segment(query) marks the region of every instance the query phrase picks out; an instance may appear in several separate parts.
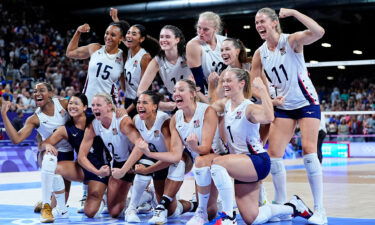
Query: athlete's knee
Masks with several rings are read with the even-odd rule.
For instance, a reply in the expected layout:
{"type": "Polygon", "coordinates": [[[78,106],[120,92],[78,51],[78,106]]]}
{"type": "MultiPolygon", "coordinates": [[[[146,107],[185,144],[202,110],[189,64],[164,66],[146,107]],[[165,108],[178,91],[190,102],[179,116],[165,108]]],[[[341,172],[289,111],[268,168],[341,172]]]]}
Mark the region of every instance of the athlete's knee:
{"type": "Polygon", "coordinates": [[[212,165],[219,165],[225,167],[225,163],[226,161],[224,157],[217,157],[212,160],[212,165]]]}
{"type": "Polygon", "coordinates": [[[57,166],[57,157],[53,155],[49,154],[45,154],[43,158],[42,163],[41,171],[45,173],[50,173],[54,174],[56,170],[57,166]]]}
{"type": "Polygon", "coordinates": [[[209,186],[211,183],[211,176],[210,167],[207,166],[205,167],[198,168],[194,167],[192,171],[193,171],[194,177],[197,184],[197,185],[202,187],[209,186]]]}
{"type": "Polygon", "coordinates": [[[210,160],[209,161],[207,157],[203,156],[199,156],[195,158],[194,162],[194,166],[198,168],[208,166],[210,166],[211,161],[210,160]]]}

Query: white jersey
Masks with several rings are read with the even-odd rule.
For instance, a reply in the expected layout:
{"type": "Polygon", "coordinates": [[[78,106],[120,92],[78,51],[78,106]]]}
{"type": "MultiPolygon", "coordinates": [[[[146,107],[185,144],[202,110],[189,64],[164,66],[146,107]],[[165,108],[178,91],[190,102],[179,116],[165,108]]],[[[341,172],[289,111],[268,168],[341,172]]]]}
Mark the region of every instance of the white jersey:
{"type": "Polygon", "coordinates": [[[147,53],[145,49],[141,48],[132,58],[130,50],[128,52],[128,56],[125,64],[124,71],[125,69],[126,81],[125,96],[126,98],[135,99],[137,96],[137,91],[141,78],[141,70],[142,72],[141,65],[141,61],[143,57],[147,53]]]}
{"type": "Polygon", "coordinates": [[[260,124],[250,122],[246,117],[246,110],[248,105],[255,104],[246,98],[243,102],[232,111],[231,108],[231,100],[228,100],[225,105],[224,116],[225,134],[226,132],[227,141],[229,149],[232,154],[242,154],[246,153],[255,154],[266,152],[263,147],[262,140],[261,142],[259,131],[260,124]]]}
{"type": "Polygon", "coordinates": [[[126,135],[121,132],[120,125],[121,122],[127,115],[120,118],[116,118],[116,114],[114,112],[112,115],[112,120],[110,125],[108,128],[104,128],[100,120],[94,119],[92,123],[95,134],[101,137],[105,145],[110,152],[112,159],[111,166],[114,160],[117,162],[123,162],[127,160],[132,149],[133,145],[127,137],[126,135]]]}
{"type": "MultiPolygon", "coordinates": [[[[204,116],[207,109],[209,105],[204,103],[196,102],[197,106],[193,116],[191,120],[187,123],[185,122],[183,112],[182,110],[178,110],[175,115],[176,124],[176,128],[186,148],[190,151],[193,158],[195,159],[199,154],[195,152],[188,148],[186,143],[186,139],[190,134],[195,133],[198,138],[198,145],[202,144],[202,130],[204,122],[204,116]]],[[[219,137],[218,129],[216,129],[215,135],[213,139],[212,149],[215,153],[219,153],[223,152],[224,147],[219,137]]]]}
{"type": "MultiPolygon", "coordinates": [[[[39,120],[39,127],[36,129],[42,138],[43,141],[47,139],[58,127],[63,126],[64,126],[66,122],[69,118],[68,112],[64,109],[60,102],[58,98],[52,98],[52,100],[54,104],[54,114],[53,116],[49,116],[43,113],[39,106],[35,112],[39,120]]],[[[67,140],[63,139],[55,145],[55,147],[58,151],[63,152],[68,152],[73,150],[73,149],[67,140]]]]}
{"type": "Polygon", "coordinates": [[[269,50],[265,41],[260,48],[260,56],[265,73],[269,81],[273,84],[276,89],[277,95],[286,97],[283,105],[276,107],[286,110],[291,110],[314,104],[317,105],[319,104],[317,93],[308,75],[308,72],[306,67],[303,53],[296,53],[291,47],[288,40],[289,34],[281,34],[279,40],[278,44],[274,51],[269,50]]]}
{"type": "MultiPolygon", "coordinates": [[[[206,81],[208,80],[208,77],[211,72],[217,72],[219,75],[224,69],[225,65],[221,56],[221,47],[223,42],[227,37],[221,35],[215,34],[216,38],[216,46],[214,50],[211,49],[211,46],[205,43],[201,43],[202,54],[201,63],[203,71],[206,81]]],[[[195,38],[198,39],[198,37],[195,38]]]]}
{"type": "Polygon", "coordinates": [[[161,111],[157,111],[157,113],[155,121],[153,125],[150,129],[147,128],[144,120],[141,120],[138,114],[134,117],[135,125],[135,126],[140,133],[142,137],[149,145],[149,147],[150,151],[155,152],[167,152],[168,150],[165,144],[164,140],[164,136],[162,132],[162,127],[165,121],[170,118],[169,115],[161,111]]]}
{"type": "Polygon", "coordinates": [[[110,95],[115,101],[118,94],[116,83],[119,79],[123,71],[123,64],[124,66],[123,57],[123,52],[120,48],[116,54],[108,54],[105,50],[105,45],[100,48],[92,54],[90,59],[86,81],[84,86],[83,93],[87,96],[88,100],[88,106],[91,107],[92,100],[95,94],[100,93],[106,93],[110,95]]]}
{"type": "Polygon", "coordinates": [[[166,58],[161,58],[158,56],[156,56],[155,59],[159,66],[159,74],[165,86],[170,94],[173,94],[173,90],[175,85],[179,80],[184,79],[188,79],[189,75],[193,74],[192,73],[190,69],[187,65],[186,63],[186,59],[180,56],[178,58],[175,64],[170,63],[166,58]]]}

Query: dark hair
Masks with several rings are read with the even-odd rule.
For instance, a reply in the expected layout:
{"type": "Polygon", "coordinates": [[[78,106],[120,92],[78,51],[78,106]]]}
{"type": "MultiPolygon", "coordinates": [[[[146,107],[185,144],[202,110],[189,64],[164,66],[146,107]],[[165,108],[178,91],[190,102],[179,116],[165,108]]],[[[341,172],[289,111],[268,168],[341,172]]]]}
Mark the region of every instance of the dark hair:
{"type": "Polygon", "coordinates": [[[238,57],[238,59],[241,64],[249,62],[249,58],[248,58],[246,53],[246,49],[243,43],[240,39],[228,38],[227,38],[223,41],[231,41],[233,45],[235,48],[240,50],[238,57]]]}
{"type": "MultiPolygon", "coordinates": [[[[111,21],[110,26],[117,26],[120,30],[121,34],[125,39],[125,36],[130,27],[130,25],[127,21],[121,20],[117,22],[112,22],[111,21]]],[[[123,43],[119,45],[119,47],[123,52],[123,57],[124,61],[126,60],[128,51],[128,49],[123,43]]]]}
{"type": "Polygon", "coordinates": [[[152,102],[152,103],[157,105],[157,110],[158,108],[158,106],[160,102],[163,98],[163,96],[157,92],[153,90],[147,90],[143,92],[142,91],[141,96],[142,94],[147,95],[151,98],[152,102]]]}
{"type": "Polygon", "coordinates": [[[46,86],[46,87],[48,91],[48,92],[52,92],[53,90],[52,85],[46,82],[40,82],[38,83],[34,86],[41,84],[45,86],[46,86]]]}
{"type": "Polygon", "coordinates": [[[111,22],[109,26],[117,26],[120,30],[123,37],[125,36],[127,31],[129,30],[130,26],[130,25],[127,21],[121,20],[117,22],[111,22]]]}
{"type": "Polygon", "coordinates": [[[136,25],[132,25],[132,27],[136,27],[140,32],[140,36],[145,38],[143,42],[140,44],[142,48],[144,48],[151,56],[152,57],[156,56],[160,50],[160,47],[158,42],[156,39],[149,35],[147,33],[145,26],[144,26],[140,24],[134,24],[136,25]]]}
{"type": "Polygon", "coordinates": [[[86,95],[82,93],[76,93],[76,94],[70,97],[69,98],[68,102],[70,101],[72,97],[76,97],[80,99],[84,106],[88,106],[88,100],[86,95]]]}
{"type": "MultiPolygon", "coordinates": [[[[185,57],[186,49],[186,40],[182,32],[178,27],[171,25],[166,25],[160,30],[166,29],[171,30],[175,36],[175,37],[180,39],[180,40],[177,45],[178,53],[179,56],[184,57],[185,57]]],[[[162,50],[160,50],[158,54],[159,57],[164,58],[165,58],[165,52],[162,50]]]]}

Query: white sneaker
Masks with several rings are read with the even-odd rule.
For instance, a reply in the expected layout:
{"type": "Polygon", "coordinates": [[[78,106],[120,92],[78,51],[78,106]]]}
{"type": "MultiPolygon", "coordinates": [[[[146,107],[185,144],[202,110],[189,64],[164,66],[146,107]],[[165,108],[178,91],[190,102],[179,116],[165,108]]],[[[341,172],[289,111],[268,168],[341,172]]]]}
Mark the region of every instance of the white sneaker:
{"type": "Polygon", "coordinates": [[[157,208],[154,210],[153,217],[147,221],[149,222],[147,223],[152,224],[163,224],[167,223],[168,210],[166,209],[161,208],[157,208]]]}
{"type": "Polygon", "coordinates": [[[203,225],[208,222],[208,216],[206,212],[205,212],[200,208],[198,208],[194,214],[194,216],[185,224],[188,225],[203,225]]]}
{"type": "Polygon", "coordinates": [[[288,203],[285,203],[285,205],[291,206],[293,209],[293,217],[297,217],[298,216],[308,219],[312,216],[313,213],[312,212],[302,200],[296,195],[294,195],[288,203]]]}
{"type": "Polygon", "coordinates": [[[139,217],[138,218],[136,209],[127,209],[125,212],[125,221],[131,223],[140,223],[141,221],[139,217]]]}
{"type": "Polygon", "coordinates": [[[52,209],[52,214],[54,217],[55,218],[63,218],[61,219],[69,218],[69,213],[67,208],[65,206],[65,209],[61,209],[56,207],[52,209]]]}
{"type": "MultiPolygon", "coordinates": [[[[276,217],[276,216],[269,219],[268,222],[277,222],[284,221],[288,221],[292,220],[292,216],[290,215],[281,215],[283,216],[276,217]]],[[[272,201],[272,204],[281,204],[274,201],[272,201]]]]}
{"type": "Polygon", "coordinates": [[[137,209],[138,213],[143,214],[149,213],[152,208],[151,204],[149,203],[151,202],[144,202],[144,203],[137,207],[137,209]]]}
{"type": "Polygon", "coordinates": [[[308,223],[311,224],[320,225],[327,224],[328,222],[326,214],[325,209],[321,208],[322,209],[315,209],[313,215],[308,219],[308,223]]]}
{"type": "Polygon", "coordinates": [[[83,195],[81,201],[80,199],[81,205],[77,210],[77,213],[84,213],[84,208],[85,202],[87,198],[87,196],[85,195],[83,195]]]}

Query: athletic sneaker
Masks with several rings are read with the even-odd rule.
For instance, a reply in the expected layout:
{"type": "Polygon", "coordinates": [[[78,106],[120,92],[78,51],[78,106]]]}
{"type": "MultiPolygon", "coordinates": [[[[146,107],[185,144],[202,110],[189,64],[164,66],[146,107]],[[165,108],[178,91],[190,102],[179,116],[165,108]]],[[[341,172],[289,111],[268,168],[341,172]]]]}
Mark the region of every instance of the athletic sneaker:
{"type": "Polygon", "coordinates": [[[228,216],[225,212],[219,212],[219,216],[214,219],[211,221],[205,224],[206,225],[237,225],[236,217],[236,213],[234,210],[232,217],[228,216]]]}
{"type": "Polygon", "coordinates": [[[208,216],[206,212],[204,212],[204,210],[200,208],[198,208],[195,212],[193,217],[185,224],[188,225],[203,225],[208,222],[208,216]]]}
{"type": "Polygon", "coordinates": [[[125,221],[131,223],[140,223],[141,221],[139,217],[138,218],[136,209],[127,209],[125,212],[125,221]]]}
{"type": "Polygon", "coordinates": [[[163,224],[167,223],[168,210],[160,207],[161,208],[155,208],[153,213],[153,217],[150,219],[148,221],[149,224],[163,224]]]}
{"type": "Polygon", "coordinates": [[[312,216],[312,212],[300,198],[296,195],[294,195],[288,203],[286,203],[284,204],[290,206],[293,208],[294,214],[293,212],[293,217],[297,217],[298,216],[308,219],[312,216]]]}
{"type": "Polygon", "coordinates": [[[69,214],[68,209],[66,206],[65,209],[61,209],[56,207],[52,209],[52,214],[54,217],[55,218],[61,218],[66,219],[64,218],[69,218],[69,214]]]}
{"type": "Polygon", "coordinates": [[[142,214],[146,214],[150,212],[152,208],[151,203],[149,202],[144,202],[144,203],[137,207],[137,209],[138,213],[142,214]]]}
{"type": "Polygon", "coordinates": [[[42,208],[41,210],[41,214],[40,221],[42,223],[53,223],[54,221],[54,217],[52,213],[52,210],[49,204],[47,203],[45,203],[42,208]]]}
{"type": "Polygon", "coordinates": [[[84,213],[84,208],[85,202],[87,198],[87,195],[83,195],[81,200],[80,201],[81,206],[77,209],[77,213],[84,213]]]}
{"type": "Polygon", "coordinates": [[[321,209],[315,209],[313,215],[308,219],[308,223],[310,224],[314,224],[319,225],[327,224],[328,222],[325,210],[323,208],[321,209]]]}
{"type": "MultiPolygon", "coordinates": [[[[284,221],[288,221],[292,220],[292,216],[290,215],[282,215],[278,217],[276,216],[269,219],[268,222],[277,222],[284,221]]],[[[279,205],[281,204],[274,201],[272,201],[272,204],[279,204],[279,205]]]]}
{"type": "Polygon", "coordinates": [[[35,204],[34,209],[34,213],[40,213],[43,206],[42,201],[39,201],[35,204]]]}

